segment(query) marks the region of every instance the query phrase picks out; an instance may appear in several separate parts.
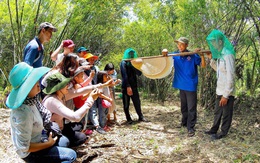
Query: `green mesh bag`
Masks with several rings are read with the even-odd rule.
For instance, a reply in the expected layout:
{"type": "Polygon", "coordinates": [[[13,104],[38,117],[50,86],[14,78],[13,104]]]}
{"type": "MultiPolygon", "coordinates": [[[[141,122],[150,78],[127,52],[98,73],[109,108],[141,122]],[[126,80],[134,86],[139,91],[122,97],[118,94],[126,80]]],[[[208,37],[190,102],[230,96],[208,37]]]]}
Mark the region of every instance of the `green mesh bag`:
{"type": "Polygon", "coordinates": [[[123,57],[123,59],[127,59],[136,58],[138,57],[137,52],[133,49],[131,48],[129,48],[125,50],[123,57]]]}
{"type": "Polygon", "coordinates": [[[233,46],[229,40],[227,38],[221,31],[215,29],[213,30],[212,30],[210,34],[207,36],[206,40],[210,49],[210,50],[212,54],[212,58],[215,59],[220,59],[224,57],[226,55],[234,55],[235,58],[236,56],[235,51],[233,46]]]}

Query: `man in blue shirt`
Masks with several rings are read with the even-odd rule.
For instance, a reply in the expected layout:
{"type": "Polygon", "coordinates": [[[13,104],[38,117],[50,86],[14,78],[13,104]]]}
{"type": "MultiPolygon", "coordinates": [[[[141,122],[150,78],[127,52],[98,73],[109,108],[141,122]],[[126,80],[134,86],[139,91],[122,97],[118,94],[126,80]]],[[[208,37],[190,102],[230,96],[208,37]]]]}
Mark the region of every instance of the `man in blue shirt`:
{"type": "Polygon", "coordinates": [[[24,52],[23,61],[35,68],[40,67],[42,66],[42,62],[44,55],[44,49],[43,44],[50,41],[50,40],[52,36],[52,32],[56,32],[57,30],[52,24],[47,22],[44,22],[40,24],[38,32],[38,36],[37,36],[32,40],[28,43],[24,49],[24,52]]]}
{"type": "MultiPolygon", "coordinates": [[[[174,67],[175,71],[174,72],[174,76],[172,86],[180,90],[181,109],[182,117],[181,126],[179,127],[187,127],[188,131],[188,136],[191,137],[195,135],[195,131],[194,129],[197,118],[197,95],[198,75],[198,71],[197,66],[200,66],[205,67],[205,59],[203,55],[199,56],[198,54],[193,54],[195,55],[177,56],[173,56],[174,67]]],[[[170,53],[172,54],[176,53],[189,52],[187,49],[189,41],[186,37],[181,37],[179,38],[180,39],[173,41],[177,43],[178,50],[174,52],[170,53]]]]}

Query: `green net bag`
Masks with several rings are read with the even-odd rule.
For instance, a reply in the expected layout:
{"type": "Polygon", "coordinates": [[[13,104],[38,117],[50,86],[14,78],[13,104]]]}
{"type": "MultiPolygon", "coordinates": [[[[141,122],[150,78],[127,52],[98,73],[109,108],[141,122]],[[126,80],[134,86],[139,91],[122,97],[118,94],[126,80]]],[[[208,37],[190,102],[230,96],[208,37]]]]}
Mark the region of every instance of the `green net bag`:
{"type": "Polygon", "coordinates": [[[221,31],[215,29],[213,30],[212,30],[210,34],[207,36],[206,40],[210,49],[210,50],[212,54],[212,58],[215,59],[220,59],[224,57],[226,55],[234,55],[235,58],[236,54],[233,46],[229,40],[227,38],[221,31]]]}

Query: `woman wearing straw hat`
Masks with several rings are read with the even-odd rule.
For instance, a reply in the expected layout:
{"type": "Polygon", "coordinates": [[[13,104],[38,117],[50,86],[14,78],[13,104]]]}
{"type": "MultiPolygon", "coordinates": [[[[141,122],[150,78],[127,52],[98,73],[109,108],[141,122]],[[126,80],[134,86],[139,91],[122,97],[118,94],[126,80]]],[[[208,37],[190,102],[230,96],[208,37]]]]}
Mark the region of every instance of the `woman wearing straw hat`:
{"type": "Polygon", "coordinates": [[[43,126],[43,120],[39,111],[39,103],[35,97],[40,91],[39,79],[46,73],[51,69],[46,67],[34,68],[30,66],[25,62],[21,62],[13,67],[9,75],[9,80],[12,86],[12,90],[8,96],[6,102],[6,106],[11,109],[12,109],[10,117],[11,129],[11,135],[13,143],[16,149],[17,154],[26,162],[74,162],[77,156],[75,151],[71,149],[64,147],[53,146],[57,140],[57,136],[53,138],[52,132],[50,133],[47,142],[41,142],[43,126]]]}

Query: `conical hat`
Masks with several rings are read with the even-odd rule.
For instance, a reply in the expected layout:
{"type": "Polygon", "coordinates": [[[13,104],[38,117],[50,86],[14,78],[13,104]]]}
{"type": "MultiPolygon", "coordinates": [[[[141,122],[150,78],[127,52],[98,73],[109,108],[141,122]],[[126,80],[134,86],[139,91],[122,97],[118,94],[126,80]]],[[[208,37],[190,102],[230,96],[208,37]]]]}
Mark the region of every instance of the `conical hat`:
{"type": "Polygon", "coordinates": [[[139,70],[142,71],[143,75],[149,78],[154,79],[158,79],[163,78],[170,74],[171,70],[172,70],[173,62],[171,57],[159,57],[155,58],[138,58],[131,61],[132,65],[139,70]]]}

